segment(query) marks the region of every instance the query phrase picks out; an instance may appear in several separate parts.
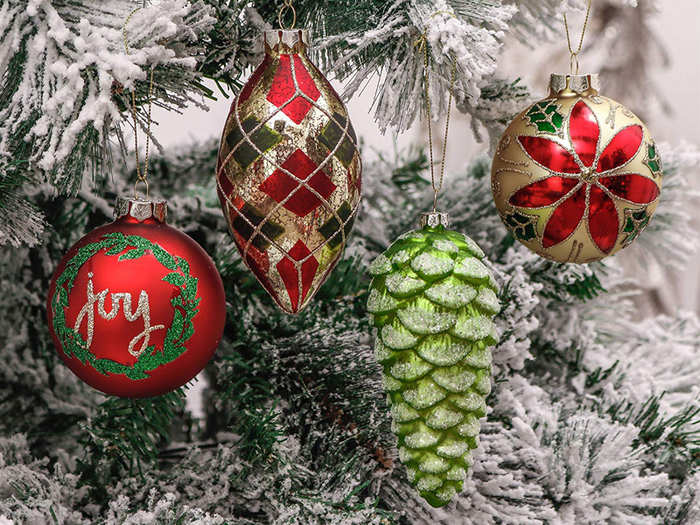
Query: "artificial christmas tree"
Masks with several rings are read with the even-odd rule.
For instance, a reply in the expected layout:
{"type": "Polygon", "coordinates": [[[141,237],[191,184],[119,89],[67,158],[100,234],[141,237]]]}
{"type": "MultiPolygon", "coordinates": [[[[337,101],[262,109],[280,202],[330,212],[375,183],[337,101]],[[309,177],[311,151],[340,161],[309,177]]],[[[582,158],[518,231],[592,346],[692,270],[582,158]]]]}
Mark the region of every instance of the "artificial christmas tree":
{"type": "MultiPolygon", "coordinates": [[[[459,157],[468,167],[448,171],[440,207],[451,215],[450,229],[467,235],[483,250],[499,288],[501,311],[492,319],[500,337],[492,351],[491,388],[472,461],[460,493],[443,508],[433,509],[411,484],[399,454],[367,312],[371,263],[433,203],[425,153],[416,148],[391,151],[368,139],[363,167],[363,206],[333,275],[298,316],[285,315],[261,287],[231,243],[215,184],[220,124],[209,124],[213,136],[188,145],[180,138],[194,128],[189,111],[173,128],[178,147],[165,147],[151,158],[149,179],[169,205],[170,224],[199,243],[215,262],[226,291],[228,316],[216,355],[193,386],[148,399],[106,398],[71,372],[56,353],[46,321],[46,296],[52,274],[64,254],[86,233],[112,220],[114,198],[129,192],[134,179],[133,151],[119,151],[130,142],[132,92],[139,127],[146,130],[150,72],[154,71],[153,105],[182,111],[225,93],[238,94],[262,57],[261,32],[277,25],[280,2],[159,1],[135,13],[128,24],[129,53],[124,53],[124,19],[143,3],[132,0],[0,0],[0,208],[0,494],[0,522],[103,524],[145,523],[357,525],[521,523],[525,524],[690,523],[698,522],[698,404],[700,323],[694,313],[640,311],[629,292],[652,281],[642,273],[623,274],[625,258],[660,267],[669,276],[687,260],[695,238],[688,184],[700,165],[698,148],[657,144],[664,171],[663,192],[653,220],[629,249],[591,265],[559,265],[524,248],[504,227],[493,204],[487,156],[459,157]]],[[[415,43],[427,39],[434,115],[444,115],[454,68],[456,106],[493,145],[529,96],[522,82],[494,76],[497,65],[520,59],[507,40],[519,39],[537,49],[527,56],[531,71],[551,39],[560,39],[560,0],[485,1],[361,0],[334,3],[294,0],[300,23],[314,34],[315,62],[347,99],[369,89],[372,121],[362,128],[406,129],[421,112],[424,58],[415,43]]],[[[606,92],[636,109],[658,98],[652,82],[663,68],[654,47],[670,36],[651,1],[597,0],[591,27],[597,30],[593,50],[606,65],[588,64],[606,75],[606,92]]],[[[667,17],[684,16],[676,6],[667,17]]],[[[358,131],[362,114],[352,113],[358,131]]]]}

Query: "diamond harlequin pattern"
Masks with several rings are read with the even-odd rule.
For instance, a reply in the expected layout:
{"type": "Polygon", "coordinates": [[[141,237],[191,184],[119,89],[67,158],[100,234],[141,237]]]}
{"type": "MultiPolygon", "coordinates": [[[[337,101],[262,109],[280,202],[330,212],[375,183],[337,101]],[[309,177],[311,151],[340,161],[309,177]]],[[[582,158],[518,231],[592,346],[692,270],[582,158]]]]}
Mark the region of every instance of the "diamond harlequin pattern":
{"type": "Polygon", "coordinates": [[[261,184],[260,189],[278,202],[284,202],[283,206],[300,217],[304,217],[309,213],[322,205],[322,201],[310,188],[319,194],[325,200],[332,194],[336,187],[322,170],[305,154],[298,149],[272,175],[261,184]],[[290,172],[294,177],[288,175],[285,171],[290,172]]]}
{"type": "Polygon", "coordinates": [[[268,220],[264,222],[264,218],[260,211],[247,203],[243,203],[241,210],[232,214],[232,220],[231,227],[243,239],[254,246],[259,250],[263,251],[267,249],[272,241],[280,236],[284,232],[284,228],[280,225],[268,220]],[[253,236],[253,232],[260,226],[260,231],[253,236]]]}
{"type": "Polygon", "coordinates": [[[533,161],[550,171],[550,176],[523,187],[512,195],[509,202],[512,206],[526,208],[554,206],[555,210],[548,221],[544,231],[542,243],[545,249],[560,243],[572,235],[582,221],[586,220],[589,233],[597,246],[603,253],[609,253],[617,242],[620,226],[615,199],[640,204],[648,204],[659,198],[660,190],[653,180],[640,174],[619,172],[641,149],[643,141],[643,128],[638,125],[631,125],[620,130],[599,153],[600,130],[596,115],[582,99],[574,107],[569,118],[569,137],[573,151],[549,138],[533,136],[518,136],[518,142],[533,161]]]}
{"type": "Polygon", "coordinates": [[[319,99],[320,93],[315,84],[298,55],[280,55],[279,66],[275,75],[272,87],[268,93],[267,100],[278,107],[291,119],[297,124],[301,123],[313,105],[303,95],[308,97],[315,101],[319,99]]]}
{"type": "Polygon", "coordinates": [[[337,211],[337,215],[343,223],[339,222],[335,215],[320,228],[319,229],[320,233],[327,239],[331,248],[334,248],[342,244],[343,238],[340,232],[342,226],[346,239],[352,228],[354,221],[354,216],[350,207],[350,205],[346,200],[337,211]]]}
{"type": "Polygon", "coordinates": [[[355,132],[350,122],[343,116],[336,112],[333,115],[333,119],[329,121],[319,137],[320,142],[324,144],[332,153],[335,150],[335,156],[341,161],[344,166],[349,167],[355,154],[356,150],[355,145],[357,141],[355,132]],[[343,130],[347,126],[347,135],[343,130]]]}
{"type": "Polygon", "coordinates": [[[311,287],[313,279],[319,266],[318,262],[313,256],[305,244],[300,239],[289,252],[290,258],[284,258],[277,264],[277,268],[283,280],[292,303],[293,308],[297,308],[300,299],[303,300],[307,295],[311,287]]]}
{"type": "Polygon", "coordinates": [[[242,130],[236,126],[225,138],[230,147],[234,149],[233,157],[240,165],[244,169],[254,162],[264,153],[281,141],[282,137],[265,125],[261,126],[259,121],[252,115],[242,122],[242,130]]]}
{"type": "Polygon", "coordinates": [[[331,86],[306,55],[306,36],[303,31],[265,31],[265,58],[233,104],[222,135],[217,168],[218,194],[234,240],[246,264],[282,310],[294,314],[304,309],[338,262],[353,224],[359,206],[361,185],[361,164],[356,137],[345,107],[331,86]]]}

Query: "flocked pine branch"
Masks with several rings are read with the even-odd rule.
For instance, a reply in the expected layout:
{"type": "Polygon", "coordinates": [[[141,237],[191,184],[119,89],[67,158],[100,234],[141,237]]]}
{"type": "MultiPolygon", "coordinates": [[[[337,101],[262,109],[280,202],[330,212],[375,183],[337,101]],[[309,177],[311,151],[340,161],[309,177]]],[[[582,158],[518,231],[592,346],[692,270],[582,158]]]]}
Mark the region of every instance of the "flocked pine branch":
{"type": "MultiPolygon", "coordinates": [[[[48,180],[61,191],[76,192],[87,173],[101,180],[109,169],[109,141],[116,138],[124,148],[122,130],[130,118],[129,105],[132,91],[136,93],[138,127],[145,128],[149,71],[155,69],[154,103],[173,110],[198,103],[201,97],[214,95],[201,81],[206,76],[234,88],[239,87],[242,72],[257,61],[259,29],[276,23],[278,3],[254,5],[243,0],[201,0],[191,3],[174,0],[158,3],[134,13],[126,29],[132,53],[125,53],[122,28],[129,13],[142,2],[133,1],[66,3],[47,0],[28,0],[0,3],[3,15],[0,27],[0,70],[4,70],[0,117],[10,124],[0,132],[0,164],[3,168],[4,206],[10,217],[0,230],[0,242],[35,242],[42,228],[41,215],[23,199],[22,186],[48,180]]],[[[331,5],[300,1],[295,4],[302,21],[318,34],[320,55],[325,69],[347,80],[346,96],[356,93],[369,78],[379,78],[374,110],[379,129],[404,129],[414,121],[423,105],[423,45],[427,46],[431,62],[432,96],[436,116],[444,113],[453,64],[456,72],[454,94],[459,108],[470,115],[475,131],[485,128],[493,144],[507,119],[517,110],[523,89],[492,78],[503,39],[508,31],[534,37],[566,8],[580,7],[580,2],[518,2],[446,0],[436,3],[423,0],[406,0],[387,2],[335,2],[331,5]]]]}
{"type": "MultiPolygon", "coordinates": [[[[445,113],[447,99],[443,96],[451,86],[452,65],[456,66],[456,83],[453,91],[458,108],[471,116],[475,129],[483,124],[494,142],[502,129],[491,125],[493,121],[507,119],[517,112],[517,99],[509,98],[510,93],[504,90],[503,82],[493,78],[499,53],[505,37],[509,32],[533,44],[562,33],[561,14],[565,9],[581,9],[585,4],[583,0],[513,1],[442,0],[435,2],[420,0],[368,1],[341,1],[335,2],[329,11],[319,2],[295,1],[295,6],[305,26],[313,29],[319,58],[324,68],[346,81],[344,95],[347,99],[367,87],[370,82],[377,82],[374,103],[374,116],[380,130],[392,129],[401,131],[415,122],[424,104],[423,86],[424,58],[420,40],[423,34],[427,39],[432,79],[431,95],[436,116],[445,113]],[[494,97],[511,106],[499,108],[493,103],[494,97]]],[[[278,3],[259,7],[266,20],[275,20],[278,3]]]]}
{"type": "Polygon", "coordinates": [[[0,184],[7,189],[0,198],[0,205],[11,217],[0,226],[0,243],[35,242],[41,229],[40,215],[20,201],[21,193],[18,189],[26,182],[36,184],[47,180],[61,192],[76,193],[85,174],[104,179],[109,152],[108,142],[116,138],[123,143],[122,131],[125,120],[130,118],[131,95],[135,92],[138,126],[146,130],[145,104],[149,90],[149,73],[153,68],[155,104],[172,110],[201,103],[202,95],[211,96],[211,91],[202,82],[202,75],[207,75],[232,86],[238,84],[240,74],[255,56],[255,43],[251,34],[259,21],[252,10],[247,17],[241,16],[245,6],[240,2],[168,0],[140,10],[132,15],[126,28],[129,52],[125,49],[123,28],[130,13],[143,3],[131,0],[71,2],[44,0],[0,1],[0,69],[3,73],[0,94],[0,120],[6,123],[0,130],[0,164],[3,168],[0,184]]]}
{"type": "MultiPolygon", "coordinates": [[[[61,365],[50,341],[44,319],[45,292],[56,261],[82,234],[109,220],[110,201],[133,180],[133,164],[114,174],[113,185],[99,197],[83,185],[75,198],[56,198],[50,185],[36,186],[29,197],[50,223],[40,245],[0,253],[0,352],[4,362],[0,379],[0,516],[22,521],[72,523],[176,522],[261,524],[304,523],[362,524],[411,523],[479,524],[484,523],[692,523],[700,518],[697,392],[700,370],[693,364],[700,338],[700,325],[694,314],[637,319],[615,259],[589,266],[560,265],[545,261],[512,241],[493,208],[489,185],[489,163],[480,159],[460,176],[450,176],[440,204],[451,214],[455,228],[474,237],[486,251],[501,285],[504,308],[496,320],[503,338],[494,353],[495,382],[472,473],[456,503],[439,511],[426,507],[409,484],[396,455],[365,312],[367,278],[365,265],[431,205],[424,153],[388,158],[366,165],[364,206],[344,260],[308,310],[296,318],[281,315],[244,267],[227,234],[212,176],[218,146],[212,141],[154,159],[152,177],[170,203],[170,221],[197,239],[214,257],[227,289],[228,324],[215,361],[207,368],[206,417],[197,424],[183,412],[177,395],[141,404],[107,402],[61,365]]],[[[664,150],[667,172],[664,207],[639,242],[683,252],[690,247],[682,238],[683,177],[691,177],[697,160],[690,150],[664,150]]],[[[505,109],[521,90],[500,84],[505,109]]],[[[498,124],[498,93],[484,114],[498,124]]]]}
{"type": "MultiPolygon", "coordinates": [[[[622,331],[635,327],[628,345],[619,345],[607,312],[626,313],[627,294],[614,291],[620,280],[613,266],[557,266],[512,243],[491,206],[488,162],[475,163],[467,177],[450,177],[442,202],[455,220],[455,227],[477,238],[488,254],[502,287],[504,308],[497,321],[503,340],[494,353],[496,381],[471,478],[455,504],[440,511],[425,507],[408,483],[395,451],[364,310],[366,283],[365,266],[386,240],[401,234],[430,201],[425,181],[425,157],[386,159],[367,166],[365,212],[361,217],[352,244],[334,279],[319,292],[318,301],[297,318],[280,315],[242,266],[226,235],[210,173],[217,159],[215,141],[153,161],[153,176],[171,203],[171,220],[199,240],[216,258],[231,300],[226,336],[210,369],[206,427],[199,431],[176,414],[171,429],[150,435],[137,425],[119,425],[120,407],[104,402],[60,365],[48,343],[24,354],[3,371],[3,399],[40,400],[24,404],[25,431],[63,418],[59,433],[11,438],[27,450],[10,470],[49,488],[31,492],[13,485],[0,511],[51,518],[51,507],[76,521],[114,523],[131,516],[202,518],[206,524],[233,517],[241,523],[396,523],[402,519],[415,523],[479,523],[518,518],[522,523],[567,522],[595,523],[612,515],[622,522],[680,521],[692,508],[695,487],[698,415],[687,408],[696,400],[690,385],[700,372],[683,366],[696,349],[700,328],[695,317],[617,324],[622,331]],[[127,455],[149,466],[140,470],[111,453],[108,442],[122,443],[127,455]],[[57,468],[45,469],[43,457],[55,458],[55,442],[64,448],[57,468]],[[33,399],[18,369],[35,375],[33,399]],[[586,515],[580,494],[587,494],[596,511],[586,515]],[[77,485],[79,477],[96,490],[64,491],[77,485]],[[660,345],[678,350],[672,356],[655,351],[660,345]],[[655,370],[661,373],[657,388],[650,388],[655,370]],[[615,293],[598,299],[603,287],[615,293]],[[394,172],[395,183],[380,175],[394,172]]],[[[67,238],[57,231],[46,247],[6,254],[5,283],[16,282],[16,300],[2,305],[12,349],[31,340],[47,342],[40,305],[53,260],[82,232],[76,230],[67,238]],[[36,292],[34,303],[21,293],[29,281],[36,292]],[[42,333],[29,339],[31,329],[42,333]]],[[[102,203],[80,197],[53,211],[55,227],[85,230],[106,220],[102,203]]],[[[678,154],[678,172],[671,170],[668,180],[686,169],[688,157],[678,154]]]]}
{"type": "Polygon", "coordinates": [[[420,113],[423,101],[424,52],[422,46],[427,44],[433,78],[431,93],[437,114],[443,114],[446,108],[446,99],[442,95],[450,88],[453,65],[456,70],[455,99],[460,109],[474,108],[496,67],[496,57],[507,29],[507,22],[516,10],[499,2],[463,2],[442,0],[437,3],[422,1],[376,2],[356,2],[345,12],[341,10],[329,20],[319,7],[308,6],[308,18],[313,26],[319,26],[323,39],[319,47],[326,67],[348,81],[345,93],[348,97],[360,90],[372,75],[378,75],[378,86],[375,97],[375,118],[381,131],[389,127],[401,130],[408,128],[420,113]]]}
{"type": "Polygon", "coordinates": [[[616,100],[624,100],[626,105],[638,112],[644,118],[648,118],[647,111],[655,106],[660,106],[667,111],[671,110],[665,97],[663,86],[659,86],[655,80],[655,71],[668,66],[670,60],[656,27],[657,17],[661,9],[661,3],[657,0],[607,0],[597,7],[597,16],[600,38],[589,40],[587,46],[589,52],[599,54],[601,63],[595,65],[603,80],[609,87],[609,96],[616,100]],[[628,9],[632,4],[637,9],[628,9]],[[640,34],[644,35],[644,39],[639,39],[640,34]]]}

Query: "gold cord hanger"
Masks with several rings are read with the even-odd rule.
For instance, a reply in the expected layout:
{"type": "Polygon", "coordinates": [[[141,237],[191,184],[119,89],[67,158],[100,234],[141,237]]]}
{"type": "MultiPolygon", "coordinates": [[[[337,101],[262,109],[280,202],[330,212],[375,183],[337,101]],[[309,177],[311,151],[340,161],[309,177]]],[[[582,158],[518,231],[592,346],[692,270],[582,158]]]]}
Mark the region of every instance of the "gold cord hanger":
{"type": "MultiPolygon", "coordinates": [[[[145,185],[145,191],[146,199],[149,199],[149,185],[148,181],[149,161],[149,153],[152,117],[151,119],[152,109],[154,77],[154,67],[151,65],[148,95],[147,134],[146,139],[144,168],[142,172],[140,166],[138,140],[138,123],[136,109],[135,83],[131,90],[131,109],[134,127],[134,138],[137,180],[134,184],[134,198],[137,198],[137,188],[139,181],[145,185]]],[[[124,47],[127,55],[130,53],[128,44],[127,27],[130,20],[134,14],[142,8],[137,8],[128,15],[123,27],[123,33],[124,47]]]]}
{"type": "MultiPolygon", "coordinates": [[[[431,183],[434,194],[433,203],[433,212],[437,212],[437,202],[438,196],[443,187],[446,162],[447,142],[450,122],[451,110],[456,74],[456,65],[454,61],[452,63],[452,71],[448,102],[448,106],[446,118],[442,156],[439,183],[436,184],[434,165],[432,123],[432,110],[430,94],[430,60],[427,37],[427,30],[421,36],[416,44],[424,50],[424,81],[426,102],[430,165],[431,183]]],[[[430,16],[431,18],[440,14],[447,14],[454,17],[453,13],[443,11],[439,11],[430,16]]]]}
{"type": "Polygon", "coordinates": [[[282,29],[294,29],[296,24],[297,19],[297,15],[292,0],[284,0],[284,4],[280,9],[278,13],[278,17],[279,27],[282,29]],[[288,10],[291,10],[293,19],[290,28],[285,27],[284,22],[284,18],[288,10]]]}
{"type": "Polygon", "coordinates": [[[565,29],[570,57],[570,70],[572,75],[579,73],[579,55],[582,49],[583,43],[591,12],[592,0],[588,0],[586,15],[581,36],[577,50],[575,52],[572,46],[568,22],[566,13],[563,14],[565,29]]]}

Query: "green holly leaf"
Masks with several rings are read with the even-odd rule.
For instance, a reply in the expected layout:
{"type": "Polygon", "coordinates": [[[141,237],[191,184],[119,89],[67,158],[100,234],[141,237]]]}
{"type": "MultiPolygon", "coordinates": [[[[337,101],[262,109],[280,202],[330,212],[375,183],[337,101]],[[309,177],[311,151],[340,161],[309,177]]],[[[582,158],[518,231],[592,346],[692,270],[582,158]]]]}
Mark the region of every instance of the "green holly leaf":
{"type": "Polygon", "coordinates": [[[146,252],[142,249],[135,248],[126,252],[119,256],[118,261],[138,259],[143,256],[146,252]]]}
{"type": "Polygon", "coordinates": [[[135,367],[133,368],[129,368],[125,373],[125,374],[129,379],[136,380],[147,379],[149,376],[144,372],[135,367]]]}
{"type": "Polygon", "coordinates": [[[69,306],[69,302],[68,295],[66,291],[63,287],[59,287],[59,302],[60,306],[67,307],[69,306]]]}
{"type": "Polygon", "coordinates": [[[153,244],[150,249],[157,261],[165,267],[170,270],[175,270],[177,266],[175,258],[166,251],[159,246],[155,244],[153,244]]]}
{"type": "Polygon", "coordinates": [[[184,331],[181,338],[181,341],[187,341],[194,333],[194,329],[192,325],[193,324],[188,324],[187,328],[184,331]]]}
{"type": "Polygon", "coordinates": [[[116,255],[123,251],[127,247],[126,244],[116,244],[106,252],[106,255],[113,256],[111,255],[116,255]]]}
{"type": "Polygon", "coordinates": [[[198,283],[198,279],[193,277],[189,277],[186,282],[186,287],[183,293],[184,299],[191,301],[195,299],[197,293],[198,283]]]}
{"type": "Polygon", "coordinates": [[[178,257],[177,258],[177,262],[180,267],[185,274],[189,274],[190,270],[190,267],[188,261],[182,258],[178,257]]]}
{"type": "Polygon", "coordinates": [[[164,278],[163,276],[162,280],[174,285],[180,287],[185,284],[185,278],[180,273],[175,272],[167,274],[164,278]]]}
{"type": "Polygon", "coordinates": [[[143,372],[152,370],[156,368],[163,363],[162,354],[155,351],[155,347],[151,345],[140,355],[138,360],[134,367],[136,369],[143,372]]]}
{"type": "Polygon", "coordinates": [[[168,337],[172,334],[171,342],[179,338],[179,335],[182,333],[184,324],[184,319],[182,314],[179,310],[175,310],[173,318],[171,325],[171,328],[168,333],[168,337]]]}
{"type": "Polygon", "coordinates": [[[559,107],[554,101],[548,100],[535,103],[525,115],[530,120],[530,124],[535,125],[539,132],[556,133],[562,128],[564,121],[563,115],[557,111],[559,107]]]}
{"type": "Polygon", "coordinates": [[[662,171],[661,162],[655,145],[656,144],[652,143],[647,145],[647,154],[646,158],[645,163],[651,171],[653,176],[656,177],[660,175],[662,171]]]}

